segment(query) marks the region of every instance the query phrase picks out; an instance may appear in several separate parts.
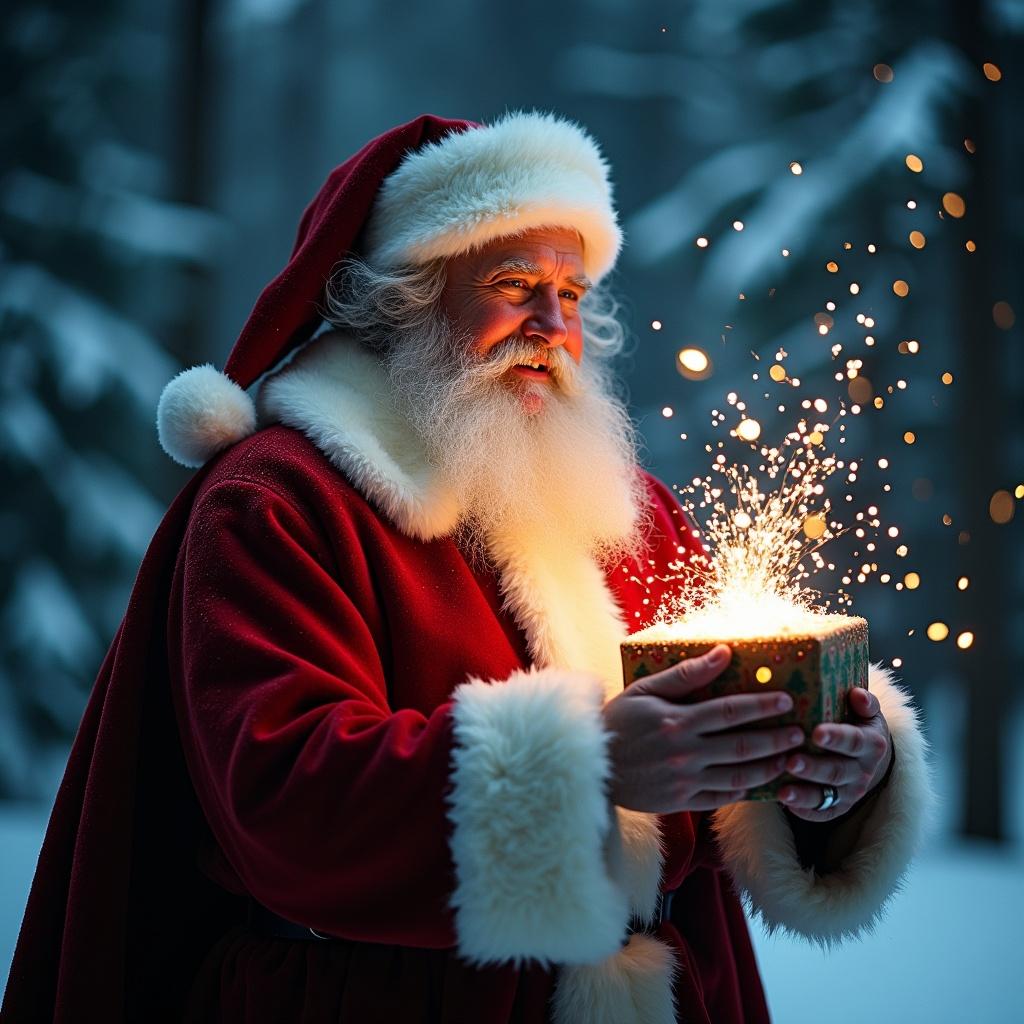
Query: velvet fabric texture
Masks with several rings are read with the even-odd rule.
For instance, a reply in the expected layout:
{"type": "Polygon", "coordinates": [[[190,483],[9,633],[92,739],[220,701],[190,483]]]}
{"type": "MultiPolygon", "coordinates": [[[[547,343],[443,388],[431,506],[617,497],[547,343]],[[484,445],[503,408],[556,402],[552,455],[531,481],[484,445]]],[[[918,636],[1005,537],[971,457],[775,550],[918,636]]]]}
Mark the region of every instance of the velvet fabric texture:
{"type": "MultiPolygon", "coordinates": [[[[131,1021],[448,1021],[547,1021],[556,972],[532,965],[473,967],[457,956],[450,898],[454,880],[444,799],[450,767],[452,689],[469,676],[501,679],[528,664],[524,636],[502,607],[496,577],[469,564],[451,539],[417,542],[383,519],[310,442],[288,427],[272,427],[235,446],[194,478],[168,521],[189,524],[179,537],[165,523],[143,566],[124,625],[108,657],[79,734],[43,850],[3,1010],[10,1021],[78,1020],[131,1021]],[[246,892],[282,916],[343,938],[331,943],[297,943],[256,934],[246,927],[246,892]]],[[[666,817],[665,887],[682,887],[658,936],[673,946],[679,963],[675,996],[681,1019],[731,1024],[769,1019],[745,921],[702,814],[666,817]]],[[[660,597],[629,580],[647,577],[647,556],[665,565],[696,544],[666,488],[651,479],[650,552],[635,565],[608,567],[608,586],[638,629],[660,597]]]]}

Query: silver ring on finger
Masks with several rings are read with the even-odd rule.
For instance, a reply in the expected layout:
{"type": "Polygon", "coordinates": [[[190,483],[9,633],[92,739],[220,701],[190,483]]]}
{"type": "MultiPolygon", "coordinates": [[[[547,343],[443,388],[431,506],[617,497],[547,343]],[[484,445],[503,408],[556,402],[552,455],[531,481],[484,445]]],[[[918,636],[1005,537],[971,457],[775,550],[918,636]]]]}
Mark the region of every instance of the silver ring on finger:
{"type": "Polygon", "coordinates": [[[839,800],[839,795],[836,787],[829,785],[822,785],[823,794],[821,802],[814,809],[817,811],[826,811],[833,807],[839,800]]]}

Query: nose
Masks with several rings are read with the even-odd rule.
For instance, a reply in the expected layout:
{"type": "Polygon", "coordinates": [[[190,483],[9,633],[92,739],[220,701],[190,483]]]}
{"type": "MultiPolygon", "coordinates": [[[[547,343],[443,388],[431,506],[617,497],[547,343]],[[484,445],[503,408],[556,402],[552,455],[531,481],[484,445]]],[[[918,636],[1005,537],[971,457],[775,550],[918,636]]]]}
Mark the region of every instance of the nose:
{"type": "Polygon", "coordinates": [[[529,312],[521,327],[523,336],[528,340],[540,341],[546,348],[556,348],[565,344],[569,333],[562,310],[561,303],[557,290],[553,287],[540,287],[535,290],[533,298],[529,304],[529,312]]]}

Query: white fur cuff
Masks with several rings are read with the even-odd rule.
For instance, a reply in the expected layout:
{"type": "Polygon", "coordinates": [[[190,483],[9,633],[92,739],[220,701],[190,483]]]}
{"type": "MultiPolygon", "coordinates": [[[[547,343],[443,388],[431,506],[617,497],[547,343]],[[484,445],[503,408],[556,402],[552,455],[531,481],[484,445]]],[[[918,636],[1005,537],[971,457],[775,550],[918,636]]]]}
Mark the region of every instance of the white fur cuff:
{"type": "Polygon", "coordinates": [[[601,681],[588,674],[551,668],[516,672],[504,683],[467,682],[454,694],[453,790],[449,797],[449,817],[454,826],[451,847],[456,870],[456,886],[453,897],[460,955],[476,963],[535,960],[545,963],[590,963],[606,958],[620,948],[629,913],[627,896],[610,878],[603,854],[613,818],[605,788],[609,772],[607,741],[600,714],[603,697],[601,681]]]}
{"type": "Polygon", "coordinates": [[[905,874],[926,833],[935,803],[926,756],[927,747],[908,693],[896,685],[890,672],[875,664],[869,672],[869,689],[878,699],[895,743],[896,761],[888,784],[879,796],[863,826],[858,845],[839,870],[819,877],[813,869],[803,869],[798,859],[793,834],[778,803],[747,802],[730,805],[715,813],[714,825],[724,863],[749,901],[750,908],[770,931],[783,927],[826,946],[870,930],[877,924],[888,900],[900,889],[905,874]]]}

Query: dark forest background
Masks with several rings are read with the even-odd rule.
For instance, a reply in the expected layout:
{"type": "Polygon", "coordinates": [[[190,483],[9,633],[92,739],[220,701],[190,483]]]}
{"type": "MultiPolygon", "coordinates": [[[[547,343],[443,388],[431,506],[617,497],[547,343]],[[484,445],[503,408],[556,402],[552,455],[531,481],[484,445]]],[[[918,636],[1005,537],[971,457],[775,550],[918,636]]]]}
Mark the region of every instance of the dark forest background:
{"type": "MultiPolygon", "coordinates": [[[[95,672],[120,618],[140,557],[168,501],[188,476],[157,448],[153,412],[162,386],[183,365],[224,359],[259,290],[284,265],[302,208],[330,170],[374,135],[423,112],[485,120],[511,108],[551,108],[583,122],[600,141],[613,167],[628,244],[615,281],[634,339],[622,366],[652,469],[680,484],[707,472],[712,409],[725,409],[728,391],[759,402],[777,350],[808,395],[864,406],[848,416],[847,447],[864,462],[854,493],[859,503],[882,495],[886,520],[899,523],[907,557],[884,554],[893,579],[857,587],[855,610],[871,619],[873,657],[900,663],[902,677],[954,730],[960,758],[950,778],[956,828],[972,836],[1006,840],[1011,753],[1006,725],[1024,698],[1024,350],[1022,134],[1024,2],[823,0],[657,3],[650,0],[499,4],[292,0],[187,0],[164,2],[7,0],[0,46],[0,467],[0,797],[27,799],[51,795],[95,672]],[[711,358],[711,376],[693,381],[676,372],[679,349],[699,347],[711,358]],[[920,575],[919,588],[894,589],[908,570],[920,575]],[[944,641],[924,635],[932,621],[949,625],[944,641]],[[869,345],[857,313],[876,322],[869,345]],[[856,383],[846,375],[847,359],[860,359],[856,383]]],[[[761,402],[764,437],[792,428],[794,402],[785,416],[761,402]]]]}

